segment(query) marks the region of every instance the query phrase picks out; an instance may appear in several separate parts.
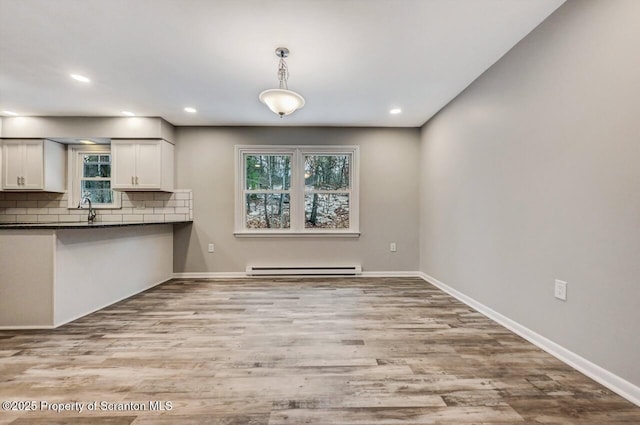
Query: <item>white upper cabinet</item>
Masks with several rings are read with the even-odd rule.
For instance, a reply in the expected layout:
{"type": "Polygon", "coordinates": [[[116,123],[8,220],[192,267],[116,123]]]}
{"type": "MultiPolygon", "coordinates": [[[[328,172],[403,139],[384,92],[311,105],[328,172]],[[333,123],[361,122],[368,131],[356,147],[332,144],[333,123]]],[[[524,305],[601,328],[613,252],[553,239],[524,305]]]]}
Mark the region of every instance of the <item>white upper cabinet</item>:
{"type": "Polygon", "coordinates": [[[23,162],[24,155],[24,147],[22,143],[18,143],[18,141],[5,141],[3,145],[3,189],[20,189],[22,185],[22,180],[24,161],[23,162]]]}
{"type": "Polygon", "coordinates": [[[65,192],[65,149],[63,145],[49,140],[22,140],[12,139],[3,141],[2,170],[2,190],[30,191],[65,192]]]}
{"type": "MultiPolygon", "coordinates": [[[[162,173],[162,147],[163,143],[139,143],[136,164],[136,186],[142,189],[147,189],[162,188],[162,173]]],[[[170,189],[173,189],[173,182],[171,182],[170,189]]]]}
{"type": "Polygon", "coordinates": [[[128,191],[174,191],[174,148],[172,144],[164,140],[113,140],[111,145],[112,163],[113,189],[128,191]]]}
{"type": "Polygon", "coordinates": [[[116,189],[121,188],[129,188],[135,186],[136,163],[136,153],[137,145],[132,143],[120,143],[113,140],[111,145],[112,163],[112,188],[116,189]]]}

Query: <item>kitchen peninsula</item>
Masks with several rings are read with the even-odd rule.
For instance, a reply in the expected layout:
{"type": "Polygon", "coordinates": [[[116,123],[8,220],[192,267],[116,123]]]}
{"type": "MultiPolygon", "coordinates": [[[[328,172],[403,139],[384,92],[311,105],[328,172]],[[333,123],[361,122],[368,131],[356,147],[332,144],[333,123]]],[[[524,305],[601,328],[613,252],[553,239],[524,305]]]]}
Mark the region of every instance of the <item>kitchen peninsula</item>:
{"type": "Polygon", "coordinates": [[[0,329],[54,328],[152,287],[171,278],[173,263],[173,222],[143,223],[103,223],[90,224],[84,223],[53,223],[0,225],[0,323],[0,329]]]}

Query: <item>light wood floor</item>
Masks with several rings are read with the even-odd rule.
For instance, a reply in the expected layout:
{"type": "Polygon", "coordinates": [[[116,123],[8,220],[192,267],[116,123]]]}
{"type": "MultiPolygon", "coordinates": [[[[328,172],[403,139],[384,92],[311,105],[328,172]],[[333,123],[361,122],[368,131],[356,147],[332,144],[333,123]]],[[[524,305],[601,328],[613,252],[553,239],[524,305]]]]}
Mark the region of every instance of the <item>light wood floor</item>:
{"type": "Polygon", "coordinates": [[[0,399],[57,402],[136,402],[148,407],[148,401],[172,402],[171,411],[105,411],[61,412],[0,412],[0,424],[196,424],[200,425],[365,424],[640,424],[640,409],[418,278],[365,278],[317,279],[254,279],[223,281],[175,280],[53,331],[0,332],[0,399]]]}

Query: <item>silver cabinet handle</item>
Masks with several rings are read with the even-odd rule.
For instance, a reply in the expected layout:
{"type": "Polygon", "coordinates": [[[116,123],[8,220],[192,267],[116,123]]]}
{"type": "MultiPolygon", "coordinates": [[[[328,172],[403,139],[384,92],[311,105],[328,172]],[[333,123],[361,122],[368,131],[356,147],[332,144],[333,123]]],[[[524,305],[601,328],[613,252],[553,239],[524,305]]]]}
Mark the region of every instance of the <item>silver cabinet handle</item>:
{"type": "Polygon", "coordinates": [[[25,179],[23,175],[21,178],[21,184],[24,185],[25,185],[25,179]]]}
{"type": "Polygon", "coordinates": [[[137,177],[136,175],[135,180],[136,186],[138,183],[138,175],[137,177]]]}
{"type": "Polygon", "coordinates": [[[135,183],[135,179],[133,175],[131,178],[131,184],[134,185],[135,183]]]}
{"type": "Polygon", "coordinates": [[[17,185],[20,185],[21,183],[20,176],[17,176],[17,185]]]}

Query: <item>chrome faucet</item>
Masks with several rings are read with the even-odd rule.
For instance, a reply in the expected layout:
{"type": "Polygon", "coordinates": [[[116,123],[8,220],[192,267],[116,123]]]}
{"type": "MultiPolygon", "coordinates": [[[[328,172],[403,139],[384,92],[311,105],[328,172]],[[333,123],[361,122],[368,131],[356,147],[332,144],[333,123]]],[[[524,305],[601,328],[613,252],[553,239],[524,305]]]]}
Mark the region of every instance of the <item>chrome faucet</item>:
{"type": "Polygon", "coordinates": [[[83,204],[87,203],[88,201],[89,207],[87,221],[90,223],[94,222],[96,217],[96,213],[92,206],[91,199],[87,196],[83,196],[80,201],[78,205],[78,209],[81,209],[83,204]]]}

